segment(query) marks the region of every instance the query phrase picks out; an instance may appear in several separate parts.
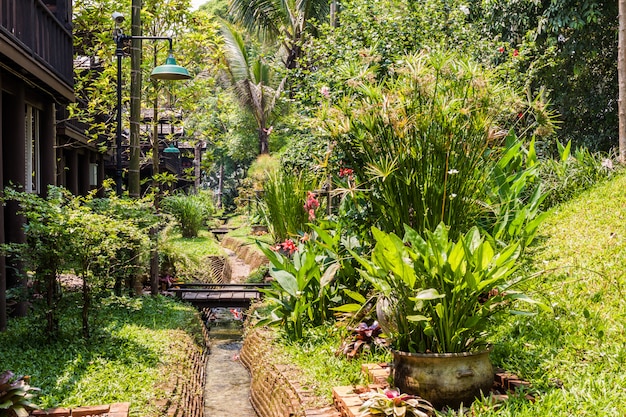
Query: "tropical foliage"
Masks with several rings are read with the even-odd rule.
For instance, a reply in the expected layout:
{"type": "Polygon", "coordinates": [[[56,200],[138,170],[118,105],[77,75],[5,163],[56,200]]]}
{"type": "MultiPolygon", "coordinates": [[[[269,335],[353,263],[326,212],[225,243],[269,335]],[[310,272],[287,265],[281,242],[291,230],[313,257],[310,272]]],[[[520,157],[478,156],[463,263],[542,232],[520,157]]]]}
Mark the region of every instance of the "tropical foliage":
{"type": "Polygon", "coordinates": [[[499,131],[506,128],[506,122],[512,114],[517,114],[515,96],[503,86],[489,80],[489,75],[473,62],[442,53],[434,53],[403,57],[403,63],[395,68],[396,76],[386,82],[379,83],[366,77],[369,68],[364,68],[364,77],[354,80],[354,88],[334,107],[322,110],[321,119],[326,121],[331,135],[343,152],[345,162],[369,190],[368,197],[372,204],[372,223],[401,234],[405,223],[421,233],[425,230],[432,230],[442,221],[449,225],[453,234],[460,233],[476,222],[482,208],[475,202],[481,199],[483,187],[494,160],[498,157],[499,131]]]}
{"type": "Polygon", "coordinates": [[[512,301],[535,302],[513,288],[520,280],[512,278],[520,252],[519,244],[512,244],[500,250],[495,249],[474,227],[455,242],[449,240],[447,228],[442,223],[433,231],[426,231],[424,238],[408,226],[403,240],[393,234],[386,234],[374,228],[376,243],[369,259],[355,256],[362,266],[361,272],[381,295],[378,306],[380,310],[380,323],[395,349],[406,352],[433,353],[466,352],[485,345],[485,336],[490,317],[499,312],[512,309],[512,301]]]}
{"type": "Polygon", "coordinates": [[[375,416],[396,417],[430,417],[435,415],[435,409],[429,402],[421,398],[406,394],[403,394],[396,390],[390,389],[376,389],[378,390],[362,395],[365,399],[364,404],[360,407],[360,411],[369,413],[375,416]]]}
{"type": "Polygon", "coordinates": [[[181,233],[184,238],[193,238],[197,237],[200,230],[207,225],[207,223],[214,210],[212,199],[210,193],[204,191],[194,194],[190,194],[180,193],[165,197],[161,202],[161,207],[164,212],[172,215],[177,220],[181,233]]]}

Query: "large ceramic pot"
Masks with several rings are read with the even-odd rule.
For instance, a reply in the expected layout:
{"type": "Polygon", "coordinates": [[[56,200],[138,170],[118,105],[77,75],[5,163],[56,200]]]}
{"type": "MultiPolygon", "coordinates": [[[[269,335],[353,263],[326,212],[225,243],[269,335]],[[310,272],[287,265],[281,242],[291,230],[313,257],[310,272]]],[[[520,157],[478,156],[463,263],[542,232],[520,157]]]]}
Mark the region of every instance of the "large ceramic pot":
{"type": "Polygon", "coordinates": [[[493,368],[489,356],[489,350],[479,352],[469,353],[418,354],[397,351],[393,351],[393,378],[395,386],[402,392],[419,396],[429,401],[437,408],[447,406],[455,408],[461,404],[468,405],[483,392],[486,396],[493,384],[494,378],[493,368]]]}

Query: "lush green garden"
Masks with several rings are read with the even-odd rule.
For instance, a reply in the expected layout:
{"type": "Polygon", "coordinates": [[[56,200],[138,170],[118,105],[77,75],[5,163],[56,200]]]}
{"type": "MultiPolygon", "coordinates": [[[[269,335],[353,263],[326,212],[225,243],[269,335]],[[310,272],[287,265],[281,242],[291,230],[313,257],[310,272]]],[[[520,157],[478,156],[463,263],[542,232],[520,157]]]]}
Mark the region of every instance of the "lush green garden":
{"type": "MultiPolygon", "coordinates": [[[[0,365],[17,373],[31,375],[30,383],[42,389],[37,404],[44,406],[133,401],[132,415],[155,415],[150,405],[159,397],[162,369],[180,360],[176,343],[191,344],[197,319],[190,309],[156,294],[172,278],[192,280],[202,274],[204,257],[221,251],[210,232],[225,212],[239,215],[229,221],[232,236],[258,246],[270,260],[269,273],[273,279],[264,303],[249,314],[254,324],[272,326],[277,335],[277,354],[303,368],[303,383],[327,400],[332,386],[364,383],[358,365],[365,361],[391,361],[391,349],[421,354],[474,352],[491,345],[493,363],[530,381],[534,402],[517,395],[498,405],[484,398],[471,405],[471,416],[603,415],[625,415],[623,298],[625,177],[615,157],[617,140],[615,6],[593,1],[542,4],[515,0],[464,1],[347,0],[333,22],[327,2],[209,2],[199,11],[190,13],[188,0],[164,2],[145,0],[143,14],[146,33],[162,28],[177,36],[181,61],[200,76],[186,84],[151,85],[144,99],[180,107],[189,139],[207,141],[200,178],[184,173],[202,186],[187,193],[169,191],[172,179],[164,173],[146,182],[144,198],[125,198],[104,190],[105,197],[76,197],[52,187],[45,198],[6,189],[3,204],[19,204],[26,223],[24,241],[1,245],[10,266],[25,272],[27,286],[9,289],[10,308],[28,307],[30,316],[12,320],[8,331],[0,335],[0,365]],[[72,289],[60,276],[70,273],[76,280],[72,289]],[[267,226],[269,235],[253,233],[255,226],[267,226]],[[144,288],[155,297],[136,297],[144,288]]],[[[101,70],[77,73],[77,95],[105,113],[113,100],[111,39],[91,37],[95,28],[110,29],[101,9],[126,11],[128,5],[112,0],[97,2],[75,1],[76,50],[105,62],[101,70]]],[[[77,107],[72,114],[86,122],[94,115],[77,107]]],[[[90,134],[106,136],[106,125],[92,124],[90,134]]],[[[446,415],[463,415],[464,411],[446,410],[446,415]]]]}
{"type": "Polygon", "coordinates": [[[90,317],[95,329],[88,340],[80,336],[80,315],[76,308],[78,294],[69,293],[64,296],[62,308],[64,312],[60,322],[59,337],[53,341],[47,340],[38,315],[11,321],[9,329],[0,336],[0,364],[19,375],[30,375],[30,385],[40,388],[34,403],[44,408],[61,406],[69,407],[131,401],[131,416],[153,416],[163,413],[163,400],[172,393],[167,392],[169,380],[164,375],[175,379],[177,371],[187,365],[186,351],[202,342],[194,339],[193,333],[202,325],[194,309],[163,297],[108,297],[99,301],[90,317]]]}
{"type": "MultiPolygon", "coordinates": [[[[534,244],[528,251],[523,271],[532,278],[527,293],[551,306],[553,311],[532,316],[504,315],[491,324],[492,334],[488,339],[494,346],[492,357],[496,365],[517,374],[533,384],[528,391],[538,398],[534,403],[520,397],[511,397],[503,404],[495,405],[480,400],[471,406],[473,416],[531,416],[544,415],[561,416],[595,414],[618,416],[624,414],[624,381],[620,370],[624,363],[624,299],[622,289],[624,282],[624,232],[623,218],[625,176],[621,174],[610,181],[595,187],[569,202],[551,209],[534,244]]],[[[287,361],[298,364],[305,373],[302,377],[305,385],[313,386],[318,395],[328,397],[333,386],[362,383],[355,361],[339,360],[335,354],[341,339],[336,326],[324,326],[310,330],[300,342],[287,343],[283,349],[287,361]]],[[[374,362],[391,360],[381,351],[376,355],[365,354],[362,360],[374,362]]],[[[458,415],[450,410],[449,415],[458,415]]]]}

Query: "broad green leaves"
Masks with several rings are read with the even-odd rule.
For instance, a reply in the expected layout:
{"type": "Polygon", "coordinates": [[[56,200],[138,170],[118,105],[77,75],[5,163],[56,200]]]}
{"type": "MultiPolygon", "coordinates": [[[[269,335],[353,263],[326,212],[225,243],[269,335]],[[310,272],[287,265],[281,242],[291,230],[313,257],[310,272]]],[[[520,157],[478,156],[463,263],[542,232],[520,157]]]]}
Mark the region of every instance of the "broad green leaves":
{"type": "Polygon", "coordinates": [[[414,352],[457,352],[470,350],[483,344],[489,317],[499,312],[513,309],[513,302],[518,301],[546,307],[511,288],[519,282],[512,278],[520,252],[520,244],[512,244],[497,250],[488,236],[482,236],[475,226],[455,241],[450,240],[447,227],[442,223],[433,231],[425,231],[423,238],[413,229],[407,226],[404,241],[395,235],[382,232],[376,228],[372,229],[376,244],[370,259],[355,256],[362,266],[361,274],[371,282],[389,304],[385,320],[394,324],[387,331],[394,347],[399,350],[414,352]]]}

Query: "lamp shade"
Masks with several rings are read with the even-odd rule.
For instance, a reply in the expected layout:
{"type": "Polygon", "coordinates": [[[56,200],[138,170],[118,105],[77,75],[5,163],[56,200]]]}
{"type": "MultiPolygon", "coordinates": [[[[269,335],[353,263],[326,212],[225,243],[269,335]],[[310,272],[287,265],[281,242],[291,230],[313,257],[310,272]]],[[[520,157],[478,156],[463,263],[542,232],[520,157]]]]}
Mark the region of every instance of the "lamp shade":
{"type": "Polygon", "coordinates": [[[171,143],[168,147],[163,150],[164,153],[171,154],[180,154],[180,150],[177,148],[172,144],[171,143]]]}
{"type": "Polygon", "coordinates": [[[191,75],[189,74],[188,70],[181,66],[177,65],[176,61],[171,51],[170,51],[169,55],[164,64],[156,67],[152,71],[150,76],[152,79],[167,80],[181,80],[190,79],[191,75]]]}

